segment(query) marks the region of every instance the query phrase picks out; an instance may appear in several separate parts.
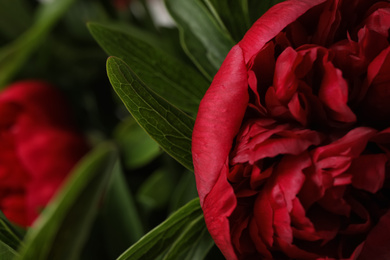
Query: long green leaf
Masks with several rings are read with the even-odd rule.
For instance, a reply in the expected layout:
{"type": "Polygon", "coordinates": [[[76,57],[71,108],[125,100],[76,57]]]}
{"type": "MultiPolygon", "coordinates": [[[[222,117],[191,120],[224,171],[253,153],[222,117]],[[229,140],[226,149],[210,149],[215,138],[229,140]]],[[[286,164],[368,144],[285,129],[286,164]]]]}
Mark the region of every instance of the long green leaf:
{"type": "Polygon", "coordinates": [[[99,228],[102,229],[104,238],[104,246],[111,259],[113,259],[120,255],[123,251],[138,240],[145,234],[143,228],[142,222],[140,218],[138,210],[135,204],[134,199],[127,185],[125,177],[123,173],[119,162],[117,162],[114,168],[112,177],[103,202],[98,218],[99,228]]]}
{"type": "Polygon", "coordinates": [[[89,23],[88,26],[91,33],[95,39],[108,55],[119,57],[128,64],[135,73],[148,87],[174,105],[187,112],[195,114],[202,98],[209,85],[206,79],[194,69],[182,63],[142,40],[130,34],[113,29],[109,27],[94,23],[89,23]]]}
{"type": "MultiPolygon", "coordinates": [[[[240,41],[250,26],[250,20],[247,11],[248,7],[247,0],[243,0],[239,1],[235,0],[226,0],[222,1],[218,0],[203,0],[210,9],[212,11],[218,14],[218,16],[223,22],[227,29],[230,33],[236,42],[240,41]]],[[[263,1],[258,2],[264,2],[263,1]]]]}
{"type": "Polygon", "coordinates": [[[198,197],[198,191],[197,193],[195,178],[193,173],[189,171],[187,171],[183,173],[185,174],[181,174],[180,179],[173,190],[169,207],[169,212],[172,212],[176,210],[182,206],[185,205],[186,202],[198,197]]]}
{"type": "Polygon", "coordinates": [[[75,0],[55,0],[41,5],[41,6],[37,12],[35,23],[23,34],[10,44],[0,49],[0,89],[6,85],[18,71],[22,67],[24,63],[34,51],[39,46],[41,42],[45,40],[50,31],[57,22],[75,0]]]}
{"type": "MultiPolygon", "coordinates": [[[[205,256],[209,257],[209,253],[215,245],[214,241],[206,228],[205,228],[199,236],[195,243],[191,246],[189,251],[183,259],[184,260],[203,259],[207,257],[205,256]]],[[[214,258],[207,258],[210,259],[216,259],[214,258]]]]}
{"type": "Polygon", "coordinates": [[[169,154],[188,169],[193,170],[191,151],[191,143],[192,129],[194,124],[194,120],[148,89],[144,84],[128,66],[120,58],[112,57],[107,60],[107,70],[109,79],[114,89],[134,118],[157,143],[169,154]]]}
{"type": "Polygon", "coordinates": [[[3,260],[12,260],[16,257],[18,256],[17,252],[12,248],[8,245],[2,241],[0,241],[0,259],[3,260]]]}
{"type": "Polygon", "coordinates": [[[221,65],[227,54],[235,43],[226,29],[221,27],[221,24],[210,11],[201,0],[165,0],[166,5],[171,15],[175,20],[180,30],[182,45],[187,54],[208,79],[212,79],[221,65]]]}
{"type": "Polygon", "coordinates": [[[182,233],[175,241],[167,253],[162,260],[170,260],[183,259],[186,257],[187,259],[203,259],[214,243],[210,235],[209,235],[205,224],[203,214],[196,219],[190,223],[182,233]],[[189,258],[189,254],[191,257],[189,258]]]}
{"type": "Polygon", "coordinates": [[[196,219],[203,215],[199,203],[199,199],[197,198],[188,203],[173,214],[166,220],[143,237],[120,256],[117,260],[126,260],[149,259],[154,259],[165,251],[180,235],[185,227],[196,219]]]}
{"type": "Polygon", "coordinates": [[[33,226],[26,235],[25,242],[25,246],[21,248],[20,255],[17,259],[29,260],[33,259],[42,260],[49,260],[53,259],[60,260],[77,259],[88,234],[92,223],[95,217],[99,201],[111,175],[114,164],[117,159],[117,153],[115,148],[112,144],[106,143],[98,147],[84,158],[75,170],[52,202],[47,206],[33,226]]]}
{"type": "Polygon", "coordinates": [[[2,212],[0,212],[0,241],[1,241],[6,244],[10,247],[15,250],[17,250],[21,244],[20,235],[18,231],[14,226],[10,223],[2,212]]]}

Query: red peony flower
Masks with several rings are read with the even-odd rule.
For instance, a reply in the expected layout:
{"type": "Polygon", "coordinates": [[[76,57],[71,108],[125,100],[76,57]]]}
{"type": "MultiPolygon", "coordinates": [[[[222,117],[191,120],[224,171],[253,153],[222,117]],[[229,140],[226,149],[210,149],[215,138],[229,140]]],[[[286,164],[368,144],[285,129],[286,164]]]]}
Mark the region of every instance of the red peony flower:
{"type": "Polygon", "coordinates": [[[390,171],[389,167],[390,147],[390,1],[358,0],[290,0],[274,6],[256,22],[239,43],[230,51],[201,103],[193,132],[193,158],[198,191],[207,226],[214,240],[227,259],[390,259],[390,171]]]}
{"type": "Polygon", "coordinates": [[[22,226],[30,226],[61,184],[75,164],[87,152],[87,143],[75,129],[69,113],[69,108],[59,93],[52,87],[46,83],[37,81],[21,81],[10,86],[0,94],[0,209],[10,221],[22,226]]]}

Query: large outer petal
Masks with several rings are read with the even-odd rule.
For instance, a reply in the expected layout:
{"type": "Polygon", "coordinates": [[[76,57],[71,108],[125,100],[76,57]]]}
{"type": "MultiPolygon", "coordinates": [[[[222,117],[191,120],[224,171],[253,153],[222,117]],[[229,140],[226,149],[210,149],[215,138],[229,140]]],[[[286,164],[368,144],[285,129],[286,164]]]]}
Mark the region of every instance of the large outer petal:
{"type": "Polygon", "coordinates": [[[234,137],[237,135],[248,104],[249,99],[247,77],[247,70],[244,62],[242,50],[239,46],[236,46],[230,51],[220,69],[216,75],[209,89],[201,102],[194,128],[192,140],[192,150],[196,181],[201,205],[203,209],[207,226],[214,240],[227,259],[237,259],[231,243],[230,234],[230,228],[228,219],[236,205],[236,199],[233,190],[228,181],[226,176],[229,170],[228,165],[228,156],[231,149],[234,137]]]}
{"type": "Polygon", "coordinates": [[[192,151],[197,187],[202,207],[205,196],[211,191],[217,181],[219,175],[232,147],[232,143],[239,130],[249,99],[246,67],[243,60],[243,54],[240,46],[235,46],[228,54],[224,62],[215,77],[211,85],[201,102],[198,113],[193,132],[192,141],[192,151]]]}
{"type": "Polygon", "coordinates": [[[244,55],[245,63],[248,63],[249,60],[261,50],[266,43],[272,39],[289,24],[293,22],[311,8],[326,1],[327,0],[292,0],[290,1],[286,1],[276,5],[271,8],[262,16],[257,20],[245,35],[243,39],[239,42],[239,46],[242,48],[244,55]]]}

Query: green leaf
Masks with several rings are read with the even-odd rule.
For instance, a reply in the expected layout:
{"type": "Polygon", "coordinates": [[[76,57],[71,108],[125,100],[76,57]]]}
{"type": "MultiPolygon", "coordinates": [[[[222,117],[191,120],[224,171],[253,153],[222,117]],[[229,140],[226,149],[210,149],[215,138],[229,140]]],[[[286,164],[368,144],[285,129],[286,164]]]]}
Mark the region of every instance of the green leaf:
{"type": "Polygon", "coordinates": [[[25,246],[21,248],[20,255],[17,259],[29,259],[49,260],[54,259],[58,260],[77,259],[84,244],[96,214],[97,208],[112,172],[114,164],[117,159],[117,153],[115,148],[112,144],[106,143],[99,146],[84,158],[70,176],[63,187],[48,206],[44,210],[33,226],[26,235],[25,242],[25,246]]]}
{"type": "Polygon", "coordinates": [[[152,173],[142,184],[139,188],[137,194],[137,201],[142,205],[149,211],[157,209],[161,209],[165,207],[168,203],[174,189],[177,183],[178,175],[176,172],[169,168],[165,168],[161,167],[152,173]]]}
{"type": "Polygon", "coordinates": [[[130,117],[119,124],[115,130],[114,135],[116,141],[121,149],[121,153],[123,157],[123,162],[127,169],[133,169],[141,167],[147,164],[161,154],[161,150],[159,146],[137,123],[134,119],[130,117]]]}
{"type": "Polygon", "coordinates": [[[164,260],[189,259],[203,259],[214,244],[214,242],[208,232],[205,224],[203,214],[196,219],[189,223],[185,229],[182,233],[175,241],[163,259],[164,260]]]}
{"type": "MultiPolygon", "coordinates": [[[[236,42],[240,41],[243,37],[246,32],[250,27],[250,21],[247,10],[248,8],[247,0],[243,0],[239,1],[235,0],[227,0],[223,1],[217,0],[204,0],[205,3],[209,8],[212,13],[218,13],[214,15],[220,18],[236,42]]],[[[263,2],[263,0],[262,0],[258,2],[263,2]]]]}
{"type": "Polygon", "coordinates": [[[41,5],[37,13],[36,19],[33,25],[23,34],[10,44],[0,49],[0,89],[5,87],[5,86],[19,70],[34,51],[46,38],[53,27],[75,0],[55,0],[41,5]]]}
{"type": "Polygon", "coordinates": [[[118,161],[114,168],[113,173],[100,213],[98,220],[99,228],[103,230],[104,244],[104,248],[109,254],[111,259],[115,259],[119,255],[132,244],[139,240],[144,234],[143,226],[136,206],[132,195],[127,185],[126,180],[118,161]]]}
{"type": "Polygon", "coordinates": [[[191,141],[192,131],[194,123],[194,119],[189,117],[184,113],[172,106],[168,102],[149,90],[130,68],[120,58],[112,57],[107,60],[107,70],[109,79],[114,89],[134,118],[145,131],[170,155],[188,169],[193,170],[191,150],[191,141]]]}
{"type": "Polygon", "coordinates": [[[221,65],[227,54],[235,43],[226,29],[222,27],[220,22],[215,17],[207,8],[201,0],[165,0],[165,2],[169,12],[176,22],[180,30],[182,45],[187,54],[203,74],[211,81],[221,65]]]}
{"type": "Polygon", "coordinates": [[[202,216],[202,211],[199,204],[199,200],[198,198],[191,201],[174,213],[166,220],[143,237],[120,256],[117,260],[126,260],[149,259],[154,259],[165,251],[171,244],[175,242],[185,228],[195,220],[202,216]]]}
{"type": "Polygon", "coordinates": [[[197,192],[195,179],[193,173],[189,171],[187,171],[182,174],[181,173],[180,179],[172,192],[172,194],[169,207],[169,212],[172,212],[176,210],[180,207],[184,205],[189,201],[197,197],[198,196],[198,192],[197,192]]]}
{"type": "Polygon", "coordinates": [[[89,23],[88,26],[91,33],[98,43],[109,55],[118,57],[125,61],[142,81],[155,92],[177,107],[187,112],[196,114],[200,101],[208,87],[209,83],[194,69],[182,63],[142,40],[141,40],[129,33],[122,32],[109,27],[94,23],[89,23]]]}
{"type": "Polygon", "coordinates": [[[15,226],[11,224],[2,212],[0,210],[0,241],[1,241],[10,247],[15,250],[17,250],[21,244],[21,239],[20,241],[21,236],[19,232],[15,226]]]}
{"type": "Polygon", "coordinates": [[[0,239],[0,259],[3,260],[12,260],[16,257],[18,256],[17,252],[11,247],[2,241],[0,239]]]}
{"type": "MultiPolygon", "coordinates": [[[[193,244],[183,260],[204,259],[207,257],[210,251],[215,245],[214,241],[208,231],[206,227],[205,227],[199,235],[199,238],[195,241],[197,242],[193,244]]],[[[209,258],[214,260],[217,258],[209,258]]]]}

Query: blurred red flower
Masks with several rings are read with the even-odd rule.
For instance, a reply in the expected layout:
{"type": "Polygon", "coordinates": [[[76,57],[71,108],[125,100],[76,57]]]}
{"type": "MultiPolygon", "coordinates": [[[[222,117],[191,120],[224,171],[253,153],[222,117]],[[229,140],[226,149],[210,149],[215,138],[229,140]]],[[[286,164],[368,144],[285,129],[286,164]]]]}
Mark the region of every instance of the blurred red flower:
{"type": "Polygon", "coordinates": [[[38,81],[21,81],[11,85],[0,94],[0,209],[9,220],[21,226],[30,226],[60,186],[63,181],[79,159],[86,153],[88,146],[85,139],[75,130],[68,106],[63,98],[57,90],[46,83],[38,81]]]}
{"type": "Polygon", "coordinates": [[[389,40],[390,18],[390,2],[369,0],[290,0],[274,6],[255,23],[240,42],[230,51],[201,103],[193,132],[193,159],[198,190],[207,226],[214,240],[227,259],[390,259],[390,188],[388,163],[390,155],[390,46],[389,40]]]}

